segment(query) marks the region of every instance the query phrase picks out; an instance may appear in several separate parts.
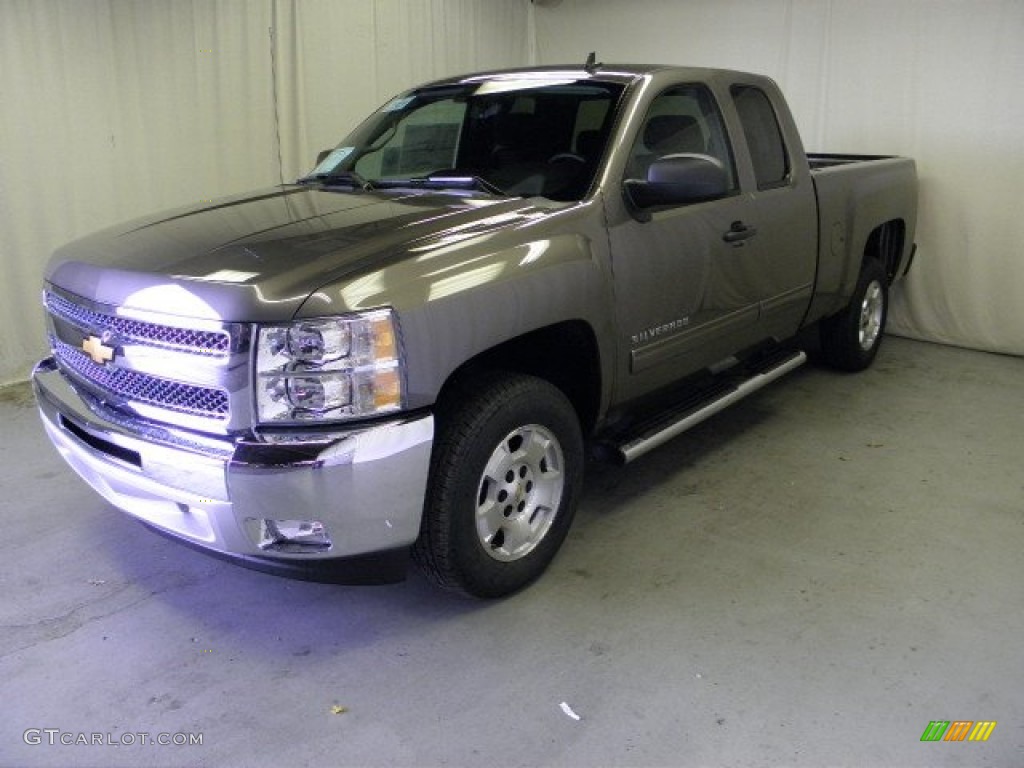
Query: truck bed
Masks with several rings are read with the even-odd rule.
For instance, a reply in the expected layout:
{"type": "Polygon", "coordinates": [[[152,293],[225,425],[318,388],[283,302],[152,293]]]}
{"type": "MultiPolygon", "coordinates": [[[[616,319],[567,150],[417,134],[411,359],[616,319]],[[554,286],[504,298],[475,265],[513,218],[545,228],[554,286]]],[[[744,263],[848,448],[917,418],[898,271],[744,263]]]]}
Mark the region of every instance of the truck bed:
{"type": "Polygon", "coordinates": [[[820,237],[819,248],[819,268],[814,299],[806,321],[812,321],[839,311],[848,301],[860,271],[862,259],[872,236],[891,238],[891,247],[886,248],[885,269],[892,280],[907,271],[916,223],[917,185],[914,160],[905,157],[840,154],[810,154],[808,158],[818,202],[820,237]]]}
{"type": "Polygon", "coordinates": [[[864,155],[824,153],[808,153],[807,156],[811,171],[838,166],[870,161],[889,159],[894,156],[864,155]]]}

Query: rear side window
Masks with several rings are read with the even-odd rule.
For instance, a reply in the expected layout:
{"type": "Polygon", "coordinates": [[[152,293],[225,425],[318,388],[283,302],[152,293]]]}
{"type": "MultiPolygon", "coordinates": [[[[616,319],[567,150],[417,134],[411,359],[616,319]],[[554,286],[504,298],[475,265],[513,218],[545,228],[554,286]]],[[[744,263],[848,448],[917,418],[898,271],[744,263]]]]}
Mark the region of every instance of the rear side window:
{"type": "Polygon", "coordinates": [[[732,87],[731,92],[744,132],[750,152],[758,188],[762,189],[778,186],[787,182],[790,170],[788,157],[782,135],[775,112],[766,94],[761,89],[751,86],[737,85],[732,87]]]}

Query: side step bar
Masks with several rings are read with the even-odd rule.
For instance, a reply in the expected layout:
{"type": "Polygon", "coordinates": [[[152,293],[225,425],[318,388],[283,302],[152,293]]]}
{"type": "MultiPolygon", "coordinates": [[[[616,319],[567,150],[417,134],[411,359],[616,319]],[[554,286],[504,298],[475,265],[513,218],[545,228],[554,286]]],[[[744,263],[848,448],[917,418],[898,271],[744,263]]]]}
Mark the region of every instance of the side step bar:
{"type": "Polygon", "coordinates": [[[768,366],[750,373],[745,377],[717,390],[709,397],[695,404],[688,404],[681,412],[671,411],[639,433],[614,447],[618,459],[623,463],[630,462],[695,426],[732,404],[755,392],[806,362],[807,356],[801,349],[775,361],[768,366]]]}

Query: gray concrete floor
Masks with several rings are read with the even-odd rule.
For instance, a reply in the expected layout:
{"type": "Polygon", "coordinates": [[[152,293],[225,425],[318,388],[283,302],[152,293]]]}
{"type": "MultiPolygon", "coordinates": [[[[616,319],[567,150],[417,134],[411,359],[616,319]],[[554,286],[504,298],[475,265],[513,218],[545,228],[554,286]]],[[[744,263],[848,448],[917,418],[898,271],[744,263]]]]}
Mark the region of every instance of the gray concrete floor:
{"type": "Polygon", "coordinates": [[[889,338],[873,370],[851,377],[808,366],[627,468],[589,467],[586,494],[568,542],[546,577],[533,587],[502,602],[472,602],[435,591],[416,574],[400,586],[353,588],[290,581],[224,564],[156,535],[96,498],[62,463],[45,439],[25,387],[5,390],[0,398],[0,588],[0,766],[778,766],[1020,766],[1024,760],[1024,510],[1024,360],[889,338]],[[986,743],[920,742],[931,720],[993,720],[999,723],[986,743]],[[201,734],[202,745],[142,745],[160,734],[201,734]],[[62,745],[94,735],[121,745],[62,745]],[[39,744],[26,743],[26,729],[59,729],[39,734],[39,744]]]}

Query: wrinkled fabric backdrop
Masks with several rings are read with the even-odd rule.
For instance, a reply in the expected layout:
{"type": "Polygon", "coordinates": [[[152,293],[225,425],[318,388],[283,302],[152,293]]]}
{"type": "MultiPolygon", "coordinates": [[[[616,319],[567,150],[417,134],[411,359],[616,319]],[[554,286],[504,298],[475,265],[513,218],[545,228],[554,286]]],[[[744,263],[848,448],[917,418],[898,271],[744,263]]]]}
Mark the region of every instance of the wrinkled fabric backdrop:
{"type": "Polygon", "coordinates": [[[312,167],[317,151],[335,145],[356,123],[396,92],[425,80],[479,69],[583,61],[591,49],[605,62],[654,62],[747,69],[773,76],[787,94],[809,151],[910,155],[917,160],[921,184],[918,256],[910,279],[896,292],[890,329],[902,335],[998,352],[1024,355],[1024,259],[1011,227],[1024,206],[1024,98],[1024,2],[1013,0],[217,0],[0,0],[0,384],[24,379],[46,348],[39,297],[43,266],[54,247],[90,231],[156,210],[292,180],[312,167]]]}

